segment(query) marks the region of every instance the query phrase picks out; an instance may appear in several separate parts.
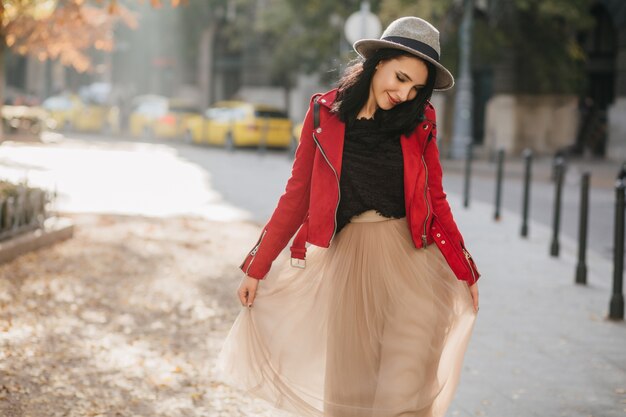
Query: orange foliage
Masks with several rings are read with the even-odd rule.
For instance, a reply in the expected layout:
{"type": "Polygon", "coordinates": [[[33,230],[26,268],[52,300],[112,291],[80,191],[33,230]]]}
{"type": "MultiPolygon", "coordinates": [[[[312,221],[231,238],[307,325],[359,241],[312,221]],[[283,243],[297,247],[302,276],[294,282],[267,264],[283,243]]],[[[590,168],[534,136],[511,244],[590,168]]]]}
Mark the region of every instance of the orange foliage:
{"type": "MultiPolygon", "coordinates": [[[[0,8],[2,23],[1,31],[7,45],[20,54],[30,54],[41,60],[52,59],[59,59],[63,65],[72,66],[78,71],[83,72],[91,69],[91,63],[86,51],[93,47],[100,50],[111,51],[114,45],[113,32],[113,27],[116,22],[120,21],[133,28],[137,26],[137,20],[133,13],[119,4],[115,1],[110,1],[109,7],[103,8],[91,6],[84,4],[84,0],[67,0],[60,2],[49,15],[42,18],[30,13],[23,13],[17,12],[11,20],[4,15],[4,8],[0,8]]],[[[15,1],[13,7],[33,8],[32,2],[15,1]]]]}
{"type": "MultiPolygon", "coordinates": [[[[182,5],[186,5],[188,4],[188,0],[170,0],[172,7],[176,7],[182,4],[182,5]]],[[[160,0],[150,0],[150,3],[154,8],[158,8],[162,7],[162,1],[160,0]]],[[[143,4],[145,0],[139,0],[139,2],[143,4]]],[[[118,0],[110,0],[110,2],[115,2],[118,0]]]]}

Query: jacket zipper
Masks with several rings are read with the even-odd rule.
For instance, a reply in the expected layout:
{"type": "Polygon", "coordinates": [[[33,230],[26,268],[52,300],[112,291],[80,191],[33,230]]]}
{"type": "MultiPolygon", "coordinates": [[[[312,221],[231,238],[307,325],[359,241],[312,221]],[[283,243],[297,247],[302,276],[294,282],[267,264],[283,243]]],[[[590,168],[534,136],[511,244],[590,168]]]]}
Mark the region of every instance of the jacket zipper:
{"type": "Polygon", "coordinates": [[[471,273],[472,274],[473,282],[476,282],[476,278],[470,260],[471,256],[468,251],[464,248],[462,248],[465,258],[471,273]]]}
{"type": "Polygon", "coordinates": [[[425,161],[424,155],[425,149],[428,144],[429,139],[428,138],[424,147],[421,157],[424,166],[425,172],[425,178],[424,197],[427,209],[427,213],[426,217],[424,221],[422,239],[423,248],[426,248],[427,244],[427,222],[430,215],[430,207],[428,201],[427,195],[428,191],[428,170],[427,165],[425,161]]]}
{"type": "Polygon", "coordinates": [[[337,214],[339,203],[341,197],[340,188],[340,184],[338,176],[336,171],[328,159],[315,134],[313,134],[313,138],[321,153],[327,163],[333,172],[335,176],[337,182],[338,198],[337,204],[335,209],[334,224],[334,228],[333,233],[329,241],[328,245],[329,247],[335,235],[337,227],[337,214]]]}
{"type": "Polygon", "coordinates": [[[424,221],[422,239],[423,247],[426,248],[427,244],[427,223],[428,219],[430,216],[430,207],[428,201],[427,195],[428,189],[428,171],[426,163],[423,154],[422,156],[422,161],[424,165],[425,171],[426,184],[424,190],[424,197],[426,204],[427,209],[427,213],[426,217],[424,221]]]}
{"type": "Polygon", "coordinates": [[[250,268],[255,259],[256,254],[265,235],[267,231],[267,229],[265,229],[262,234],[254,248],[251,250],[250,254],[252,257],[252,259],[249,264],[246,270],[246,275],[247,275],[250,268]]]}

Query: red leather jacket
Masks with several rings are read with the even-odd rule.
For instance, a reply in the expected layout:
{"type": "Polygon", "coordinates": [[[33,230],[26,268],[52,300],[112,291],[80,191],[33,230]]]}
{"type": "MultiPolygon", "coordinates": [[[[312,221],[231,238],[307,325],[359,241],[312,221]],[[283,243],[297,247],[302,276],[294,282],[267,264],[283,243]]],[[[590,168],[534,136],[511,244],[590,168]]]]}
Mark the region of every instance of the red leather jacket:
{"type": "MultiPolygon", "coordinates": [[[[336,214],[340,197],[339,183],[341,171],[345,125],[330,109],[336,96],[336,89],[313,97],[304,121],[299,145],[296,151],[291,176],[272,216],[263,229],[258,241],[239,267],[250,277],[263,279],[270,269],[273,262],[299,228],[299,232],[291,248],[292,266],[305,267],[305,241],[326,248],[330,246],[336,231],[336,214]],[[316,97],[320,101],[319,126],[314,130],[313,113],[313,102],[316,97]]],[[[406,218],[415,247],[420,248],[435,242],[458,279],[472,284],[477,281],[480,275],[469,252],[465,248],[463,238],[454,220],[442,186],[442,171],[436,139],[436,118],[434,108],[429,103],[425,110],[425,118],[410,135],[401,137],[404,166],[404,178],[406,218]]]]}

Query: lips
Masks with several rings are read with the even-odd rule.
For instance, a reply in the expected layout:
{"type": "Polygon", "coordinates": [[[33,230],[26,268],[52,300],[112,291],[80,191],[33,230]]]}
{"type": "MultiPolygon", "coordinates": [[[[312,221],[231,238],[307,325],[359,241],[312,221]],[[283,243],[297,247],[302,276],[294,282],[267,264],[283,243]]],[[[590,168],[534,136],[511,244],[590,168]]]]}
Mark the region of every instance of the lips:
{"type": "Polygon", "coordinates": [[[400,102],[399,100],[397,101],[393,99],[389,93],[387,93],[388,97],[389,100],[391,104],[395,106],[396,105],[400,102]]]}

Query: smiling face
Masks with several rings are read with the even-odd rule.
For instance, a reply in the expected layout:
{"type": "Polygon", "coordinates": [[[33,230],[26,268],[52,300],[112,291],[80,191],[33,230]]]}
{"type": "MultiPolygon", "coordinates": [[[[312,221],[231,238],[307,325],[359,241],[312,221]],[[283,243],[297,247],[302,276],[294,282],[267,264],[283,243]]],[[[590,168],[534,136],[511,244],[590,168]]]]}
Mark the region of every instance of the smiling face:
{"type": "Polygon", "coordinates": [[[403,102],[411,100],[415,98],[419,89],[425,87],[428,76],[428,69],[426,63],[417,57],[401,55],[391,59],[380,61],[374,74],[370,86],[370,91],[368,101],[365,107],[374,111],[378,108],[388,110],[403,102]]]}

